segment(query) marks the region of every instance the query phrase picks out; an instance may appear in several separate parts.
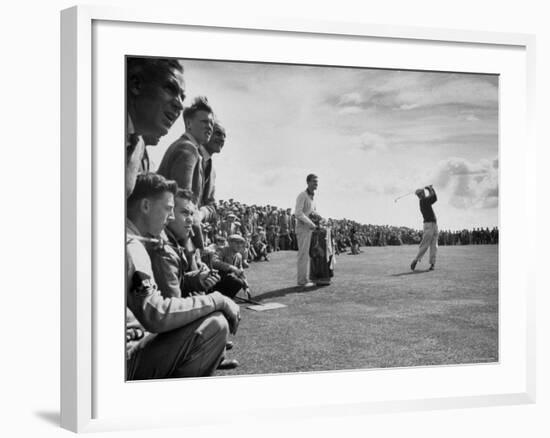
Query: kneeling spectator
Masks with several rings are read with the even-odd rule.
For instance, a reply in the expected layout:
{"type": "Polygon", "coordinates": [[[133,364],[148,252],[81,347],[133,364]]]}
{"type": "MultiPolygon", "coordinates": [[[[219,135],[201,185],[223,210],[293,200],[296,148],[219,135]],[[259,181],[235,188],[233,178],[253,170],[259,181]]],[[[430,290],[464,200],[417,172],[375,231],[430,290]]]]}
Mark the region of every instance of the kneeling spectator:
{"type": "Polygon", "coordinates": [[[251,245],[254,250],[255,256],[255,261],[261,261],[262,257],[267,261],[269,261],[268,256],[267,244],[266,241],[265,234],[263,231],[263,227],[258,227],[258,232],[253,234],[252,237],[251,245]]]}
{"type": "Polygon", "coordinates": [[[212,268],[217,269],[221,277],[220,281],[215,288],[225,295],[231,298],[235,297],[242,288],[249,296],[248,285],[244,271],[242,254],[245,248],[245,240],[241,235],[233,234],[227,238],[228,245],[217,249],[216,253],[212,255],[212,268]]]}

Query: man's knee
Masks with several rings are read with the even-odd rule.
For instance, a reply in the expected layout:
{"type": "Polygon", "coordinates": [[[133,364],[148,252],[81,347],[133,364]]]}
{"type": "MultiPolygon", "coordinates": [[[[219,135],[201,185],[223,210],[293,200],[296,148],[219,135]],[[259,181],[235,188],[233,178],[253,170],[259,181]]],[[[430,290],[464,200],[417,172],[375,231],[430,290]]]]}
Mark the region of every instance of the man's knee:
{"type": "Polygon", "coordinates": [[[202,323],[198,328],[197,331],[200,336],[207,339],[211,337],[220,337],[227,338],[229,331],[229,325],[227,320],[225,316],[220,312],[214,312],[206,317],[202,323]]]}

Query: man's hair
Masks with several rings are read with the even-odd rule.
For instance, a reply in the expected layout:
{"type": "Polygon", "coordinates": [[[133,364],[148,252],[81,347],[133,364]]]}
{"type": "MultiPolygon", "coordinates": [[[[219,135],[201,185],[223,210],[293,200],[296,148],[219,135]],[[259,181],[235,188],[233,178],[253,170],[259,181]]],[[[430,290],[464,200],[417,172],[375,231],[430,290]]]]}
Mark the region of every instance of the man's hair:
{"type": "Polygon", "coordinates": [[[209,105],[207,97],[203,96],[196,97],[191,106],[187,107],[183,110],[183,117],[185,124],[189,120],[193,118],[198,111],[205,111],[209,113],[213,114],[212,107],[209,105]]]}
{"type": "Polygon", "coordinates": [[[192,202],[196,204],[196,197],[194,193],[191,190],[187,189],[178,188],[176,193],[175,196],[177,198],[184,199],[192,202]]]}
{"type": "Polygon", "coordinates": [[[172,180],[168,180],[161,175],[152,172],[148,173],[137,175],[136,183],[133,191],[127,200],[127,206],[129,207],[134,205],[141,200],[147,198],[158,198],[167,192],[169,192],[175,195],[177,191],[177,183],[172,180]]]}
{"type": "Polygon", "coordinates": [[[312,174],[308,174],[306,178],[306,182],[308,183],[312,180],[319,177],[316,176],[318,175],[312,174]]]}
{"type": "MultiPolygon", "coordinates": [[[[127,79],[137,76],[142,80],[147,82],[150,81],[157,80],[167,74],[171,69],[175,69],[183,74],[184,68],[182,63],[179,59],[169,58],[157,58],[135,57],[127,57],[127,79]]],[[[130,82],[128,79],[127,83],[129,86],[130,82]]]]}
{"type": "Polygon", "coordinates": [[[214,118],[213,122],[214,130],[217,127],[224,131],[225,133],[225,128],[224,126],[218,118],[214,118]]]}

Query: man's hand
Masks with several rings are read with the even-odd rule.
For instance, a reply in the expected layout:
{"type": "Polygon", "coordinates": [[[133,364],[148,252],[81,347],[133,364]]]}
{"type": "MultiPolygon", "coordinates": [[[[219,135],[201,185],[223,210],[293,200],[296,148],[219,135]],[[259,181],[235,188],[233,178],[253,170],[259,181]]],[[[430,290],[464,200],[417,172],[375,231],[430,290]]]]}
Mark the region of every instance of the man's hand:
{"type": "Polygon", "coordinates": [[[207,291],[209,290],[221,280],[221,278],[219,274],[213,271],[207,270],[205,270],[199,273],[199,281],[204,290],[207,291]]]}
{"type": "Polygon", "coordinates": [[[224,305],[223,312],[229,323],[230,333],[234,335],[236,334],[241,317],[240,314],[240,308],[233,300],[229,298],[224,296],[224,305]]]}
{"type": "Polygon", "coordinates": [[[231,271],[236,275],[240,277],[240,276],[244,275],[244,270],[239,268],[233,265],[231,271]]]}

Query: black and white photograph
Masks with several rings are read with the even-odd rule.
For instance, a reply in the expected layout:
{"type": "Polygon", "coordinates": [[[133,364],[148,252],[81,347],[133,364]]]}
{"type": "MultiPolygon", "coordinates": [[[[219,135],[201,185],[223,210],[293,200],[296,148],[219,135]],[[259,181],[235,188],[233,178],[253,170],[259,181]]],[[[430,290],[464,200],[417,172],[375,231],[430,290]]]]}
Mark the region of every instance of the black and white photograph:
{"type": "Polygon", "coordinates": [[[29,0],[4,7],[2,90],[4,132],[3,201],[4,296],[10,300],[3,313],[3,436],[52,438],[84,433],[108,438],[181,438],[382,437],[386,438],[549,437],[550,381],[544,372],[550,368],[550,283],[545,235],[550,219],[548,197],[550,62],[550,28],[544,2],[465,1],[453,4],[429,0],[314,2],[310,0],[251,1],[100,0],[89,3],[29,0]]]}
{"type": "Polygon", "coordinates": [[[253,375],[499,363],[499,75],[491,74],[128,56],[126,60],[126,380],[131,381],[193,377],[253,375]]]}

